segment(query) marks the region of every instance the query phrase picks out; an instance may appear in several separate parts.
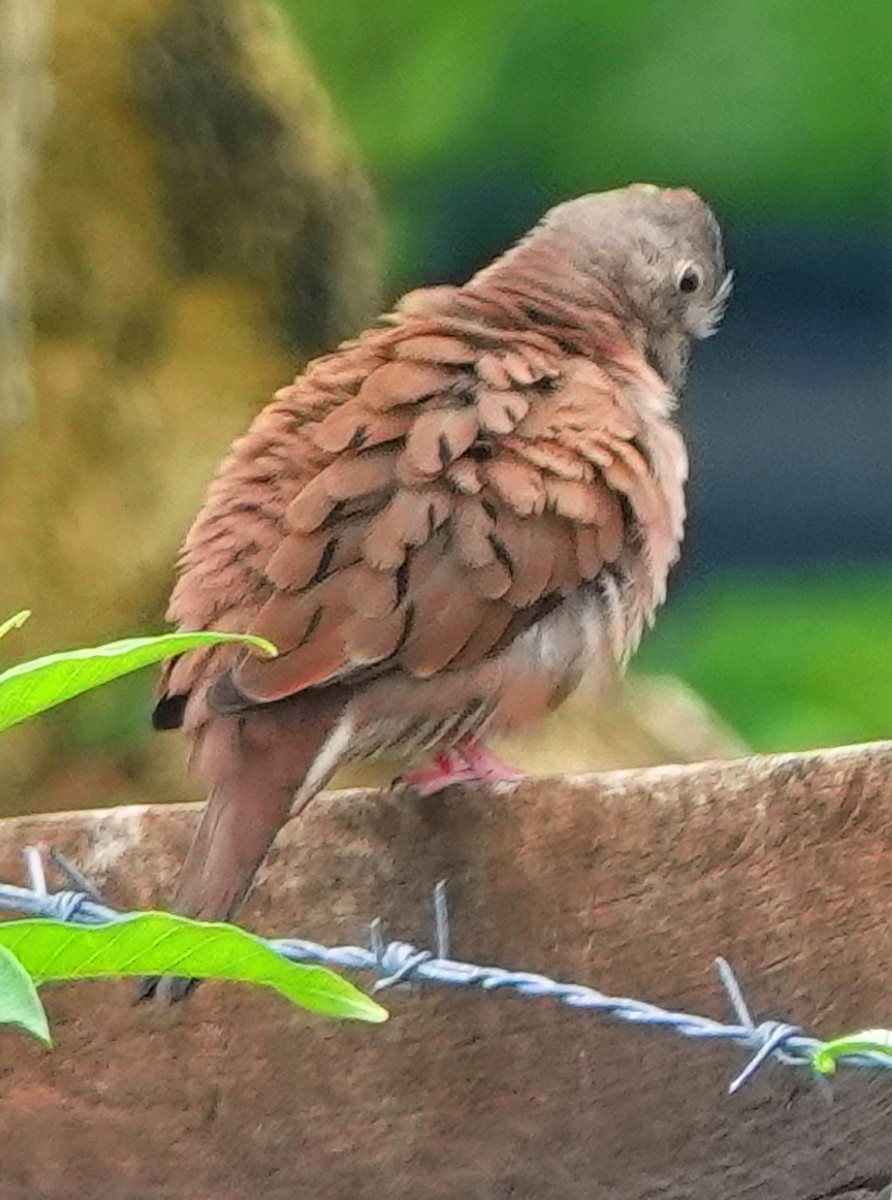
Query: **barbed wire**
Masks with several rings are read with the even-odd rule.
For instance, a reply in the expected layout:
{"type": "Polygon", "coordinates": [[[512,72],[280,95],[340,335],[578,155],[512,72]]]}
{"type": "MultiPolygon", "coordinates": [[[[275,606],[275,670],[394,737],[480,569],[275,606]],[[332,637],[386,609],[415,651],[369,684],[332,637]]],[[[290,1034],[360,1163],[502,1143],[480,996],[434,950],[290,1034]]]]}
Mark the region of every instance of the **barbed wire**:
{"type": "MultiPolygon", "coordinates": [[[[629,1023],[667,1028],[686,1038],[730,1041],[751,1052],[746,1064],[729,1086],[729,1093],[736,1093],[770,1059],[791,1067],[808,1068],[826,1042],[805,1033],[801,1027],[778,1020],[755,1022],[731,967],[724,958],[716,958],[715,965],[737,1021],[729,1023],[629,998],[609,996],[588,985],[561,982],[540,974],[456,961],[449,957],[449,924],[445,880],[437,883],[433,896],[436,951],[420,949],[411,943],[385,939],[380,919],[370,922],[370,946],[330,946],[299,938],[257,938],[290,962],[318,964],[351,970],[376,972],[381,976],[372,989],[376,992],[408,982],[477,988],[484,993],[507,990],[525,998],[550,999],[577,1010],[595,1011],[629,1023]]],[[[104,903],[90,881],[55,851],[48,852],[52,863],[75,885],[72,890],[48,891],[41,852],[32,846],[24,851],[31,887],[0,884],[0,909],[92,927],[125,921],[139,913],[121,913],[104,903]]],[[[837,1065],[892,1069],[892,1058],[876,1051],[838,1055],[837,1065]]],[[[828,1090],[827,1080],[815,1073],[814,1078],[828,1090]]]]}

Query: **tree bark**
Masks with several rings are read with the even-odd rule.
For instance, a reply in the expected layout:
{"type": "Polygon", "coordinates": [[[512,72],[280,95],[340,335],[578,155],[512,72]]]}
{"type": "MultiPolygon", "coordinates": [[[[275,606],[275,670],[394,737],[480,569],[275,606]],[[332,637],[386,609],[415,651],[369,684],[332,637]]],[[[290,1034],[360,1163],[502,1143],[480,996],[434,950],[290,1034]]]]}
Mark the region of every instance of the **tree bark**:
{"type": "Polygon", "coordinates": [[[47,60],[51,0],[0,0],[0,434],[17,424],[33,409],[33,394],[30,367],[32,339],[29,269],[34,186],[51,91],[47,60]]]}

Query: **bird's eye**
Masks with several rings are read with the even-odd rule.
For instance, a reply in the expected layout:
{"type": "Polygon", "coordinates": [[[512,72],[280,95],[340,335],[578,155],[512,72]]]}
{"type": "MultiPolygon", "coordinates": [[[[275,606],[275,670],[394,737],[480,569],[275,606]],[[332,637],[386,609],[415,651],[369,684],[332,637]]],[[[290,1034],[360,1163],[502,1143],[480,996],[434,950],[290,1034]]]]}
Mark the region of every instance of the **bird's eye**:
{"type": "Polygon", "coordinates": [[[683,293],[690,294],[698,290],[702,281],[699,270],[693,264],[686,264],[679,273],[677,285],[679,290],[683,293]]]}

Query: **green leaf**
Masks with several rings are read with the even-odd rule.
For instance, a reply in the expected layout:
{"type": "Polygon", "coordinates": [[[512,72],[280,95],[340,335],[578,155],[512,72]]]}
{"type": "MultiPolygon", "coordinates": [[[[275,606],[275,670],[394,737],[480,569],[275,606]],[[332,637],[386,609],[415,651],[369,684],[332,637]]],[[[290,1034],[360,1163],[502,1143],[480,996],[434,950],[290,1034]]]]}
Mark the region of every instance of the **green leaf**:
{"type": "Polygon", "coordinates": [[[0,639],[2,639],[5,635],[11,631],[21,628],[29,618],[31,614],[30,610],[23,610],[8,619],[0,625],[0,639]]]}
{"type": "Polygon", "coordinates": [[[346,980],[323,967],[288,962],[253,935],[229,924],[201,922],[161,912],[148,912],[101,927],[79,927],[40,918],[0,924],[0,945],[12,951],[37,985],[49,980],[78,979],[115,976],[173,974],[186,977],[226,979],[271,987],[295,1004],[323,1015],[376,1022],[387,1020],[387,1012],[346,980]]]}
{"type": "Polygon", "coordinates": [[[865,1053],[878,1053],[888,1056],[892,1061],[892,1030],[873,1029],[842,1037],[823,1043],[815,1052],[812,1062],[814,1068],[819,1074],[828,1075],[836,1071],[836,1060],[841,1056],[865,1053]]]}
{"type": "Polygon", "coordinates": [[[0,731],[85,692],[144,667],[193,649],[223,642],[239,642],[250,645],[269,655],[278,653],[267,640],[254,636],[206,632],[174,633],[159,636],[128,639],[97,647],[64,652],[22,663],[0,673],[0,731]]]}
{"type": "Polygon", "coordinates": [[[52,1045],[46,1014],[31,977],[13,953],[4,946],[0,945],[0,1024],[16,1024],[33,1034],[48,1045],[52,1045]]]}

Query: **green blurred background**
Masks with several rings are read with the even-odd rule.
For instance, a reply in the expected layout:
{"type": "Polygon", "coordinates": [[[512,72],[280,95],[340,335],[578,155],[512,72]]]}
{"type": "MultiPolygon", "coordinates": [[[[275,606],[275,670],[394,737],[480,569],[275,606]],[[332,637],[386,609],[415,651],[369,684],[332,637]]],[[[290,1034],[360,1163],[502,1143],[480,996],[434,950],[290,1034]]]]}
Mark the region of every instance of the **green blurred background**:
{"type": "Polygon", "coordinates": [[[376,5],[364,0],[287,0],[291,17],[366,156],[387,220],[391,291],[424,281],[461,279],[526,228],[546,206],[569,195],[639,180],[690,184],[710,200],[725,223],[738,286],[725,327],[714,342],[700,348],[682,418],[692,443],[691,517],[686,556],[664,613],[637,660],[640,667],[673,672],[695,685],[756,749],[794,748],[888,736],[892,727],[892,264],[892,7],[884,0],[836,4],[802,0],[460,0],[376,5]]]}
{"type": "Polygon", "coordinates": [[[709,195],[727,221],[882,227],[889,217],[892,9],[880,0],[828,4],[799,0],[598,0],[460,0],[381,4],[352,0],[284,0],[293,21],[367,157],[393,233],[391,274],[398,288],[429,275],[460,271],[525,226],[545,204],[567,195],[639,179],[684,180],[709,195]]]}

